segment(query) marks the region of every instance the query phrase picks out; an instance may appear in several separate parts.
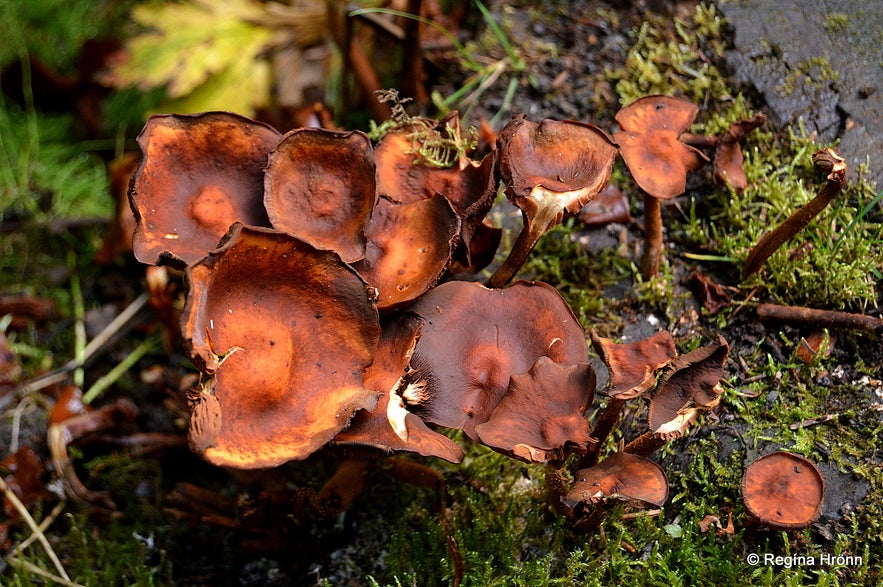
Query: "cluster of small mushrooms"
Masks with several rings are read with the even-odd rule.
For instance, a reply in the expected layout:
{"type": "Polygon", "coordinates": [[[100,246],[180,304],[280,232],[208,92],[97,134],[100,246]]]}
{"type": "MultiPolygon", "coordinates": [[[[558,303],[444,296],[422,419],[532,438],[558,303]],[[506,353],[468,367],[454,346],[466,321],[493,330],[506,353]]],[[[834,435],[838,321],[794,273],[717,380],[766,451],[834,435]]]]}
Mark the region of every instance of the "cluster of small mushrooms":
{"type": "Polygon", "coordinates": [[[562,488],[562,502],[570,508],[589,507],[612,496],[638,505],[662,505],[669,491],[661,468],[646,457],[719,402],[728,346],[722,338],[680,357],[665,330],[646,340],[622,344],[591,334],[591,342],[609,370],[608,401],[593,430],[586,417],[597,387],[584,330],[559,292],[547,283],[512,280],[542,234],[580,210],[607,186],[617,153],[621,153],[640,186],[655,199],[684,191],[684,175],[706,157],[678,139],[696,115],[696,107],[679,99],[651,95],[624,109],[614,138],[589,123],[515,118],[507,124],[488,153],[476,161],[456,145],[461,133],[456,113],[438,121],[414,118],[399,122],[374,144],[365,133],[301,127],[283,135],[267,125],[229,113],[152,116],[138,138],[143,157],[130,185],[129,198],[136,220],[133,247],[140,262],[184,269],[188,289],[180,323],[185,346],[193,363],[207,377],[191,395],[191,448],[213,464],[243,469],[264,468],[306,458],[327,445],[374,447],[385,453],[408,452],[460,462],[464,451],[438,428],[462,430],[468,438],[516,459],[559,466],[572,454],[581,455],[574,485],[562,488]],[[505,261],[484,286],[477,274],[493,260],[501,234],[487,219],[499,186],[523,214],[524,226],[505,261]],[[602,443],[615,426],[625,401],[639,396],[649,402],[648,430],[614,455],[601,459],[602,443]]]}

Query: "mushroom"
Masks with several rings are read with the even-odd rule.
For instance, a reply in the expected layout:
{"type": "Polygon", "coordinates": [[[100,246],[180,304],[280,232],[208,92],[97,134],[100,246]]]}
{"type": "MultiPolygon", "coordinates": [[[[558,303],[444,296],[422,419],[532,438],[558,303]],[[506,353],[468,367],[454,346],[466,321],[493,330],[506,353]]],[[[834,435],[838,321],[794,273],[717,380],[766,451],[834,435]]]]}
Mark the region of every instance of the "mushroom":
{"type": "Polygon", "coordinates": [[[824,479],[815,464],[805,458],[789,452],[777,451],[759,458],[751,463],[744,472],[741,485],[743,500],[747,510],[763,525],[774,529],[787,530],[805,528],[817,519],[820,513],[824,495],[824,479]]]}
{"type": "Polygon", "coordinates": [[[377,306],[383,310],[412,301],[435,285],[445,272],[450,262],[460,226],[460,220],[447,200],[439,194],[432,198],[398,204],[381,197],[366,229],[367,244],[364,258],[352,265],[366,281],[378,290],[377,306]]]}
{"type": "Polygon", "coordinates": [[[678,355],[671,334],[663,330],[648,338],[630,343],[617,343],[610,339],[600,337],[594,329],[590,334],[593,348],[603,361],[608,370],[609,377],[605,392],[609,399],[596,420],[593,436],[594,442],[580,464],[587,467],[595,464],[603,444],[617,422],[627,400],[641,396],[656,385],[657,372],[678,355]]]}
{"type": "Polygon", "coordinates": [[[662,244],[661,200],[671,199],[685,192],[687,173],[698,169],[709,160],[701,151],[678,140],[681,134],[689,128],[698,113],[698,106],[681,99],[659,95],[641,97],[620,110],[615,117],[620,129],[613,135],[631,175],[644,193],[645,248],[641,264],[642,273],[646,279],[657,275],[662,244]]]}
{"type": "Polygon", "coordinates": [[[419,336],[423,321],[413,314],[389,316],[382,324],[382,332],[374,363],[366,369],[364,379],[366,387],[383,391],[375,409],[358,412],[347,429],[335,436],[333,443],[344,445],[365,445],[388,451],[409,451],[425,456],[435,456],[456,463],[462,462],[463,450],[449,438],[431,429],[417,416],[407,411],[399,394],[404,374],[419,336]]]}
{"type": "Polygon", "coordinates": [[[589,364],[563,365],[555,362],[547,356],[540,356],[528,373],[512,375],[506,393],[491,414],[489,420],[475,427],[478,438],[482,443],[510,456],[527,462],[538,463],[563,460],[569,449],[584,453],[590,442],[590,428],[585,413],[592,401],[597,377],[589,364]]]}
{"type": "Polygon", "coordinates": [[[586,532],[598,526],[611,508],[617,503],[623,503],[631,507],[643,509],[663,506],[667,499],[669,490],[667,478],[661,466],[648,458],[623,452],[617,452],[596,465],[576,472],[574,485],[561,500],[565,507],[578,515],[577,526],[581,531],[586,532]]]}
{"type": "Polygon", "coordinates": [[[560,223],[566,215],[575,215],[606,186],[609,181],[618,148],[606,133],[592,125],[573,121],[558,121],[546,119],[536,124],[520,115],[506,125],[498,137],[499,167],[509,200],[522,211],[524,225],[507,258],[488,281],[488,287],[501,287],[509,283],[523,264],[541,236],[560,223]]]}
{"type": "Polygon", "coordinates": [[[264,204],[272,226],[316,247],[337,252],[345,262],[351,263],[363,259],[365,251],[364,229],[368,222],[375,204],[375,168],[370,140],[360,131],[343,132],[312,128],[300,128],[286,134],[269,156],[264,182],[264,204]]]}
{"type": "Polygon", "coordinates": [[[505,289],[493,290],[474,282],[452,281],[438,286],[420,297],[409,309],[426,321],[411,361],[412,372],[407,377],[409,385],[402,394],[406,406],[426,421],[450,428],[463,429],[470,438],[477,439],[476,426],[487,421],[507,391],[511,376],[527,373],[540,356],[547,356],[557,363],[572,365],[587,362],[587,352],[584,331],[561,295],[550,285],[539,282],[518,282],[505,289]]]}
{"type": "Polygon", "coordinates": [[[210,112],[196,115],[155,115],[149,119],[137,139],[142,152],[142,160],[135,174],[128,197],[137,223],[132,244],[136,258],[144,264],[167,264],[180,268],[203,257],[212,250],[234,222],[269,227],[269,221],[263,205],[263,177],[268,155],[282,136],[271,127],[231,113],[210,112]]]}
{"type": "Polygon", "coordinates": [[[221,246],[186,270],[190,288],[182,316],[182,333],[194,364],[212,378],[191,395],[190,447],[214,464],[242,468],[268,467],[307,457],[346,427],[357,410],[375,408],[379,393],[364,386],[363,372],[373,361],[380,334],[379,318],[364,280],[334,252],[322,251],[279,231],[234,224],[221,246]]]}
{"type": "Polygon", "coordinates": [[[720,385],[729,350],[729,346],[723,337],[718,335],[713,343],[678,357],[665,366],[650,400],[648,419],[649,431],[630,442],[623,450],[630,453],[646,456],[653,453],[671,438],[680,437],[702,412],[710,410],[718,404],[723,391],[720,385]]]}

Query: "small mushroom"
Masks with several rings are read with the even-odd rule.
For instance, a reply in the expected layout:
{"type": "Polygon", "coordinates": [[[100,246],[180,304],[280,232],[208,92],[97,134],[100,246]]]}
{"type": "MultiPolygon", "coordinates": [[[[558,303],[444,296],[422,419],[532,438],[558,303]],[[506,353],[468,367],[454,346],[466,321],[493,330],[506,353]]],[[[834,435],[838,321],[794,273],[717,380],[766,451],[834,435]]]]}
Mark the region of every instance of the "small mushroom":
{"type": "Polygon", "coordinates": [[[221,246],[186,270],[190,287],[182,317],[182,333],[194,364],[212,378],[191,396],[192,410],[190,440],[192,448],[214,464],[242,468],[269,467],[308,456],[346,427],[357,410],[375,408],[379,392],[364,387],[363,372],[373,361],[380,334],[379,318],[364,280],[334,252],[322,251],[279,231],[234,225],[221,246]]]}
{"type": "Polygon", "coordinates": [[[524,225],[507,257],[488,282],[488,287],[502,287],[511,281],[543,234],[560,224],[566,215],[575,215],[606,186],[610,178],[617,151],[617,147],[607,134],[593,125],[572,121],[558,121],[547,119],[537,123],[520,116],[509,122],[498,137],[499,167],[509,200],[522,211],[524,225]]]}
{"type": "Polygon", "coordinates": [[[633,178],[644,193],[645,247],[641,265],[643,275],[647,278],[657,275],[662,245],[661,200],[671,199],[685,192],[687,173],[698,169],[708,161],[707,157],[699,150],[680,141],[679,136],[689,128],[698,113],[698,107],[687,101],[669,96],[651,95],[636,100],[618,112],[615,118],[621,130],[614,133],[614,139],[619,146],[624,160],[633,178]]]}
{"type": "Polygon", "coordinates": [[[680,437],[702,412],[708,411],[718,404],[723,390],[720,386],[730,346],[719,334],[713,343],[680,356],[673,360],[664,368],[651,398],[648,416],[649,431],[632,441],[624,448],[625,452],[646,456],[654,452],[670,439],[680,437]]]}
{"type": "Polygon", "coordinates": [[[316,247],[337,252],[345,262],[351,263],[363,259],[365,252],[365,229],[375,204],[375,168],[370,140],[361,131],[343,132],[312,128],[300,128],[286,134],[269,156],[264,183],[264,204],[272,226],[316,247]]]}
{"type": "Polygon", "coordinates": [[[594,329],[590,334],[592,345],[607,367],[609,376],[605,392],[609,399],[596,420],[593,436],[595,441],[580,464],[584,466],[590,466],[596,463],[600,449],[618,421],[626,401],[641,396],[655,386],[658,371],[677,356],[674,341],[669,333],[663,330],[648,338],[630,343],[617,343],[610,339],[600,337],[594,329]]]}
{"type": "Polygon", "coordinates": [[[439,194],[432,198],[398,204],[381,197],[375,208],[366,230],[367,244],[364,258],[352,265],[366,281],[378,291],[377,305],[380,309],[385,310],[414,300],[435,285],[445,272],[450,263],[460,226],[460,220],[447,200],[439,194]]]}
{"type": "Polygon", "coordinates": [[[382,332],[374,363],[365,370],[365,387],[383,391],[375,409],[358,412],[347,429],[338,434],[334,439],[334,444],[371,446],[386,451],[402,451],[415,452],[423,456],[435,456],[456,463],[461,462],[464,455],[462,449],[449,438],[431,429],[417,416],[407,411],[399,394],[403,381],[403,377],[422,328],[422,320],[412,314],[390,316],[382,323],[382,332]]]}
{"type": "Polygon", "coordinates": [[[511,376],[527,373],[540,356],[547,356],[557,363],[572,365],[588,362],[584,331],[563,298],[552,286],[539,282],[518,282],[505,289],[489,289],[476,282],[445,282],[422,296],[408,309],[424,319],[425,323],[411,361],[410,388],[402,394],[407,407],[426,421],[450,428],[463,429],[470,438],[477,439],[475,427],[487,421],[508,389],[511,376]]]}
{"type": "Polygon", "coordinates": [[[804,457],[786,451],[777,451],[759,458],[751,463],[744,472],[741,485],[743,500],[747,510],[764,526],[775,529],[786,530],[805,528],[815,521],[820,513],[824,495],[824,480],[816,465],[804,457]]]}
{"type": "Polygon", "coordinates": [[[196,115],[155,115],[150,118],[138,137],[142,160],[135,174],[128,198],[137,222],[132,245],[136,258],[144,264],[167,264],[180,268],[201,258],[217,246],[220,239],[234,222],[269,227],[269,221],[263,205],[263,177],[268,155],[282,136],[271,127],[231,113],[210,112],[196,115]]]}
{"type": "Polygon", "coordinates": [[[618,500],[637,508],[661,507],[667,500],[669,488],[666,476],[661,466],[648,458],[623,452],[617,452],[593,467],[577,471],[573,487],[563,499],[566,506],[573,508],[581,503],[591,505],[610,499],[618,500]]]}
{"type": "Polygon", "coordinates": [[[510,456],[527,462],[538,463],[562,460],[571,449],[582,454],[590,443],[590,429],[585,413],[593,400],[596,378],[593,368],[588,364],[562,365],[545,356],[540,356],[528,373],[512,375],[505,395],[493,411],[488,421],[475,427],[480,442],[510,456]]]}

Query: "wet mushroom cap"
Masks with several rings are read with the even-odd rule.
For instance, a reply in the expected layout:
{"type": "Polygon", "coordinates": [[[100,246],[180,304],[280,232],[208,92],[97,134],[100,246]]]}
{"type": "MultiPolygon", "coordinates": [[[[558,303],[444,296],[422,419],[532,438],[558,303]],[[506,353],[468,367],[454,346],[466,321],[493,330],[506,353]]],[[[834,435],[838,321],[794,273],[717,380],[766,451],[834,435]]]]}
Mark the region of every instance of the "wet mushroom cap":
{"type": "Polygon", "coordinates": [[[670,199],[683,193],[686,189],[686,177],[688,172],[698,169],[708,161],[707,157],[699,150],[678,140],[680,135],[689,128],[698,113],[698,107],[690,102],[668,96],[652,95],[640,98],[620,110],[615,117],[621,129],[613,134],[629,170],[639,187],[652,196],[662,199],[670,199]]]}
{"type": "Polygon", "coordinates": [[[278,231],[234,225],[223,245],[186,270],[190,289],[182,317],[182,331],[194,365],[214,379],[194,397],[190,439],[192,447],[212,463],[240,468],[268,467],[307,457],[347,425],[357,410],[374,408],[379,393],[363,386],[363,371],[372,363],[380,334],[379,318],[363,280],[333,252],[320,250],[278,231]]]}
{"type": "Polygon", "coordinates": [[[539,282],[518,282],[504,289],[489,289],[477,282],[445,282],[422,296],[408,309],[426,320],[411,362],[415,381],[425,382],[425,387],[414,397],[404,396],[411,410],[427,421],[450,428],[462,429],[473,439],[477,438],[475,426],[487,421],[509,386],[510,376],[528,372],[540,356],[548,356],[555,362],[569,365],[588,362],[584,331],[561,295],[550,285],[539,282]]]}
{"type": "Polygon", "coordinates": [[[527,462],[543,462],[564,457],[565,445],[570,445],[578,451],[584,452],[590,441],[590,428],[585,413],[593,399],[596,380],[593,368],[588,364],[562,365],[545,356],[540,356],[528,373],[512,375],[506,394],[493,411],[488,421],[475,427],[479,440],[484,444],[527,462]]]}
{"type": "Polygon", "coordinates": [[[570,507],[574,507],[580,503],[593,504],[609,498],[617,498],[634,507],[661,507],[667,499],[669,487],[664,471],[657,463],[645,457],[622,452],[617,452],[593,467],[577,471],[573,488],[563,499],[564,503],[570,507]]]}
{"type": "Polygon", "coordinates": [[[170,264],[180,268],[201,258],[217,246],[220,239],[234,222],[269,227],[269,221],[263,205],[263,177],[268,155],[282,137],[271,127],[231,113],[211,112],[197,115],[155,115],[149,119],[137,139],[142,151],[142,160],[135,174],[129,196],[130,203],[136,219],[133,247],[136,258],[144,264],[170,264]]]}
{"type": "Polygon", "coordinates": [[[610,339],[601,337],[594,330],[590,333],[592,345],[608,369],[609,377],[605,392],[608,396],[620,399],[630,399],[641,395],[656,385],[656,372],[677,356],[674,341],[668,331],[662,330],[647,338],[629,343],[617,343],[610,339]]]}
{"type": "Polygon", "coordinates": [[[367,136],[360,131],[342,132],[313,128],[302,128],[289,132],[270,154],[265,177],[264,204],[273,227],[319,248],[336,251],[344,261],[351,263],[363,258],[365,250],[364,231],[375,203],[375,169],[371,144],[367,136]]]}
{"type": "Polygon", "coordinates": [[[424,322],[413,314],[396,315],[386,318],[382,323],[382,332],[374,363],[365,370],[365,386],[383,392],[375,409],[358,411],[349,427],[334,437],[334,443],[371,446],[386,451],[403,451],[412,452],[425,456],[435,456],[454,463],[461,462],[464,454],[461,448],[449,438],[431,429],[417,416],[406,411],[398,394],[401,382],[424,322]]]}
{"type": "Polygon", "coordinates": [[[742,494],[746,508],[761,524],[774,529],[797,529],[807,527],[819,517],[824,496],[824,480],[815,464],[803,457],[789,452],[778,451],[759,458],[750,464],[744,472],[742,482],[742,494]]]}

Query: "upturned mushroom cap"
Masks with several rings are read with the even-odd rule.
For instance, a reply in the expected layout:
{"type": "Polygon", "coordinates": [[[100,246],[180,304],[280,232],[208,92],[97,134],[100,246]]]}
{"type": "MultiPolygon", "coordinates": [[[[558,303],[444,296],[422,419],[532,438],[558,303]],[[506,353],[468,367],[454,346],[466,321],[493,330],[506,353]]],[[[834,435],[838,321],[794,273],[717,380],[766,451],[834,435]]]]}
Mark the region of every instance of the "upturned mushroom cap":
{"type": "Polygon", "coordinates": [[[678,140],[680,135],[690,127],[698,113],[698,107],[690,102],[677,98],[659,95],[641,97],[620,110],[614,117],[621,130],[614,133],[613,137],[619,147],[626,165],[639,187],[652,196],[661,199],[671,199],[686,191],[686,174],[699,168],[709,160],[701,151],[678,140]]]}
{"type": "Polygon", "coordinates": [[[128,198],[136,219],[133,247],[136,258],[144,264],[169,264],[180,268],[201,258],[217,246],[220,239],[234,222],[258,226],[270,226],[263,204],[263,177],[268,155],[282,137],[271,127],[231,113],[210,112],[196,115],[156,115],[149,119],[137,139],[142,152],[142,160],[135,174],[128,198]]]}
{"type": "Polygon", "coordinates": [[[758,458],[747,467],[742,477],[742,496],[747,510],[763,525],[771,528],[784,530],[804,528],[813,523],[819,516],[824,496],[824,479],[815,464],[805,458],[789,452],[779,451],[758,458]]]}
{"type": "Polygon", "coordinates": [[[434,456],[456,463],[461,462],[464,454],[461,448],[449,438],[429,428],[420,418],[406,410],[399,392],[408,363],[420,334],[423,321],[411,313],[389,317],[383,322],[381,337],[374,362],[365,372],[365,387],[383,391],[375,409],[358,412],[347,429],[338,434],[333,441],[338,444],[353,444],[370,446],[386,451],[400,451],[415,452],[423,456],[434,456]]]}
{"type": "Polygon", "coordinates": [[[318,250],[292,237],[273,230],[234,225],[222,246],[186,270],[190,288],[182,317],[182,329],[193,363],[213,379],[193,397],[190,438],[192,448],[214,464],[242,468],[261,468],[305,458],[343,429],[358,409],[374,409],[379,394],[363,385],[363,370],[372,363],[380,334],[379,318],[363,280],[333,252],[318,250]]]}
{"type": "Polygon", "coordinates": [[[489,289],[477,283],[455,281],[442,284],[420,297],[409,309],[426,321],[412,359],[410,381],[424,384],[403,395],[409,409],[427,421],[450,428],[462,429],[473,439],[478,438],[474,427],[487,421],[507,390],[511,376],[527,373],[540,356],[548,356],[555,362],[569,365],[588,362],[584,331],[561,295],[550,285],[539,282],[518,282],[505,289],[489,289]]]}
{"type": "Polygon", "coordinates": [[[572,508],[580,503],[593,504],[609,499],[618,499],[632,506],[641,508],[660,507],[667,501],[669,487],[666,476],[662,468],[655,462],[645,457],[622,452],[617,452],[591,468],[579,470],[575,475],[575,484],[571,490],[563,499],[565,505],[572,508]]]}
{"type": "Polygon", "coordinates": [[[545,232],[561,222],[565,214],[575,214],[608,184],[618,148],[608,135],[600,129],[587,123],[546,119],[538,123],[529,121],[523,115],[515,118],[506,125],[498,137],[499,165],[507,196],[513,204],[522,210],[528,225],[539,223],[536,229],[545,232]],[[540,212],[548,208],[550,213],[540,212]]]}
{"type": "Polygon", "coordinates": [[[664,368],[650,402],[649,413],[649,427],[652,432],[667,437],[677,437],[683,434],[686,429],[696,418],[700,412],[715,407],[719,402],[722,390],[719,384],[725,373],[724,368],[730,348],[724,338],[719,335],[713,343],[680,356],[672,361],[664,368]]]}
{"type": "Polygon", "coordinates": [[[601,337],[593,330],[590,334],[592,345],[608,369],[609,377],[605,392],[608,396],[624,400],[638,397],[656,385],[656,375],[658,370],[678,356],[674,341],[668,331],[661,330],[648,338],[629,343],[617,343],[610,339],[601,337]]]}
{"type": "Polygon", "coordinates": [[[336,251],[345,262],[351,263],[363,258],[365,250],[364,231],[375,203],[375,169],[370,140],[360,131],[343,132],[312,128],[303,128],[290,131],[270,154],[265,177],[264,204],[272,226],[318,248],[336,251]]]}
{"type": "Polygon", "coordinates": [[[415,299],[431,288],[441,278],[449,264],[460,227],[460,221],[447,200],[438,194],[433,198],[420,200],[406,204],[396,204],[382,197],[378,202],[366,230],[367,244],[364,258],[352,265],[369,284],[376,288],[378,295],[377,304],[380,309],[388,309],[415,299]]]}
{"type": "Polygon", "coordinates": [[[584,453],[590,441],[590,428],[585,413],[593,398],[596,380],[593,368],[588,364],[562,365],[545,356],[540,356],[528,373],[511,376],[507,392],[493,411],[488,421],[475,427],[479,440],[484,444],[513,457],[527,462],[540,463],[564,458],[568,447],[584,453]]]}

